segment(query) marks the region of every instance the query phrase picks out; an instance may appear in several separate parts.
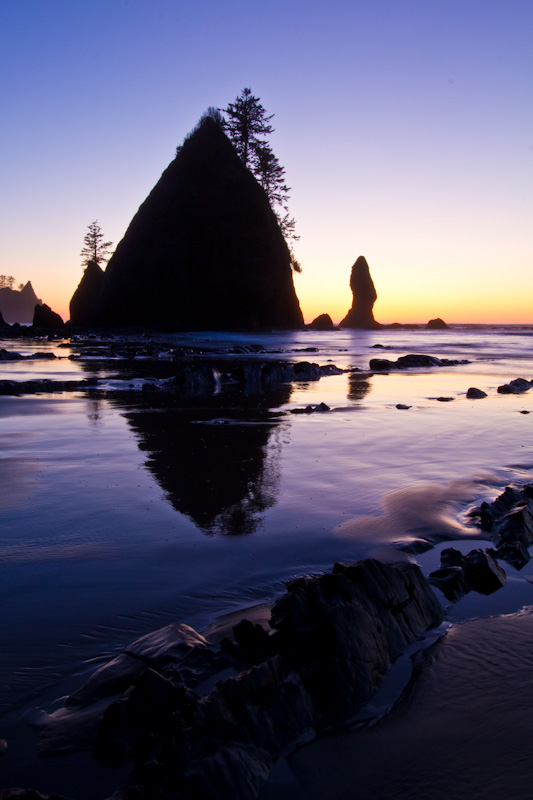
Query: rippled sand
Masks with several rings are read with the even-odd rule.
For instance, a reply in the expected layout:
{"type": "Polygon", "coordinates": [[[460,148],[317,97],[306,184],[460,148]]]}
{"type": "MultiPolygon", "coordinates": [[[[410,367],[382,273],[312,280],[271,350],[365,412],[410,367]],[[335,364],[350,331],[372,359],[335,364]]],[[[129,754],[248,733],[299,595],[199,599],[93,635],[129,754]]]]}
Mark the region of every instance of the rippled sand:
{"type": "Polygon", "coordinates": [[[332,735],[303,747],[289,759],[293,775],[286,771],[284,782],[272,783],[260,800],[267,800],[276,794],[278,800],[374,800],[378,799],[397,800],[526,800],[532,796],[533,764],[531,757],[533,689],[533,613],[528,613],[473,620],[454,626],[442,640],[423,656],[410,692],[386,719],[372,727],[332,735]]]}

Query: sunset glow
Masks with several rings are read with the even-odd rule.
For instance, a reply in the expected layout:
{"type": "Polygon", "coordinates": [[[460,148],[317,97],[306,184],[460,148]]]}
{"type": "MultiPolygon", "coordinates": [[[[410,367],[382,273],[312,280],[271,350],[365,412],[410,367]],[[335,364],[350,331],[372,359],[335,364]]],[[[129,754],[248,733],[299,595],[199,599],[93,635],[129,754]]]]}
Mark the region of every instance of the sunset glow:
{"type": "Polygon", "coordinates": [[[69,300],[82,275],[79,253],[88,224],[97,218],[107,238],[118,244],[135,212],[174,155],[175,149],[210,104],[223,108],[249,85],[274,117],[271,143],[292,188],[290,206],[300,238],[294,249],[304,271],[294,280],[306,322],[325,311],[338,323],[351,306],[350,269],[358,255],[365,255],[378,293],[374,314],[379,322],[424,322],[437,315],[449,322],[533,323],[532,175],[533,133],[531,48],[532,4],[525,0],[496,3],[457,0],[437,5],[418,0],[366,2],[270,3],[268,7],[237,0],[227,3],[162,0],[80,4],[64,0],[6,0],[0,9],[1,51],[4,119],[1,154],[4,192],[1,200],[0,273],[14,275],[17,283],[31,280],[36,294],[67,320],[69,300]]]}

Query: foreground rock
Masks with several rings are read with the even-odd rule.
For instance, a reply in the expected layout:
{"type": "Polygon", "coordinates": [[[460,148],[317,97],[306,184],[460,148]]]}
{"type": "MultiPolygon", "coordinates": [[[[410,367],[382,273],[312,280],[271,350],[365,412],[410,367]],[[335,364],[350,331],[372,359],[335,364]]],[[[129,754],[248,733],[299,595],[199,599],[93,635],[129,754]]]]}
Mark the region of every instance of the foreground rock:
{"type": "Polygon", "coordinates": [[[465,556],[459,551],[454,548],[449,548],[442,551],[441,556],[441,568],[430,574],[429,579],[430,583],[440,589],[448,600],[455,602],[472,590],[481,594],[489,595],[502,588],[506,580],[506,574],[489,551],[478,549],[473,550],[465,556]]]}
{"type": "Polygon", "coordinates": [[[434,647],[424,651],[415,663],[416,677],[409,694],[381,724],[343,731],[302,746],[290,756],[287,771],[295,782],[293,798],[318,798],[394,800],[466,800],[470,798],[497,800],[529,800],[533,782],[530,731],[533,688],[530,678],[533,659],[533,617],[530,610],[518,614],[476,619],[454,626],[434,647]]]}
{"type": "Polygon", "coordinates": [[[340,328],[373,329],[381,327],[379,323],[375,321],[373,314],[373,308],[374,304],[377,299],[377,294],[370,273],[368,264],[364,256],[359,256],[352,267],[350,281],[350,285],[353,295],[352,307],[340,324],[340,328]]]}
{"type": "Polygon", "coordinates": [[[293,284],[290,253],[265,193],[252,174],[242,163],[232,144],[213,119],[207,117],[186,140],[132,220],[105,271],[101,289],[93,304],[87,296],[87,307],[76,298],[76,320],[88,320],[91,325],[144,327],[177,330],[249,330],[292,329],[303,327],[303,318],[293,284]]]}
{"type": "Polygon", "coordinates": [[[78,719],[87,745],[88,719],[92,720],[92,739],[98,758],[111,765],[134,761],[129,783],[118,795],[124,800],[171,797],[177,800],[255,799],[266,782],[274,761],[306,731],[319,730],[344,722],[364,706],[381,683],[391,664],[411,643],[442,621],[442,608],[417,566],[404,562],[387,566],[372,559],[351,564],[336,564],[332,573],[294,580],[273,607],[268,626],[244,620],[233,627],[233,638],[222,639],[220,648],[184,625],[172,625],[138,640],[112,661],[98,670],[89,681],[68,699],[66,707],[50,717],[43,737],[49,753],[75,745],[78,719]]]}
{"type": "Polygon", "coordinates": [[[472,590],[486,595],[491,594],[503,586],[506,580],[506,574],[498,563],[499,559],[505,561],[518,570],[525,566],[530,560],[529,548],[533,543],[533,483],[520,488],[510,486],[492,503],[483,502],[481,506],[472,510],[470,516],[476,519],[480,528],[490,534],[495,547],[485,550],[477,549],[472,551],[466,556],[454,548],[449,548],[442,551],[440,568],[429,575],[430,583],[440,589],[448,600],[455,602],[472,590]]]}
{"type": "Polygon", "coordinates": [[[369,364],[372,371],[382,371],[397,370],[413,368],[421,368],[451,366],[463,365],[469,363],[467,359],[457,360],[444,358],[440,359],[434,356],[419,354],[408,354],[408,355],[400,357],[395,361],[384,359],[371,359],[369,364]]]}

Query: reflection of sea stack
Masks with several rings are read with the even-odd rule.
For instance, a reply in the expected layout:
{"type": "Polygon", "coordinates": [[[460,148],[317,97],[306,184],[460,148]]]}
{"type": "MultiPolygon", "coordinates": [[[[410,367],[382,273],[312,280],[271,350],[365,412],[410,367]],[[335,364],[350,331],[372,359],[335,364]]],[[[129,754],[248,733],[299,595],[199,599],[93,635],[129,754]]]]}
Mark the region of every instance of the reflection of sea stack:
{"type": "Polygon", "coordinates": [[[108,264],[99,297],[86,317],[92,325],[162,327],[178,330],[292,329],[303,327],[303,319],[293,283],[289,251],[265,192],[250,171],[244,166],[229,139],[213,119],[207,117],[188,138],[138,211],[108,264]]]}
{"type": "Polygon", "coordinates": [[[340,327],[348,328],[371,329],[381,327],[379,323],[374,320],[373,311],[373,307],[377,298],[377,294],[372,280],[367,262],[364,256],[359,256],[353,266],[351,272],[350,285],[353,295],[352,306],[345,318],[340,322],[340,327]]]}

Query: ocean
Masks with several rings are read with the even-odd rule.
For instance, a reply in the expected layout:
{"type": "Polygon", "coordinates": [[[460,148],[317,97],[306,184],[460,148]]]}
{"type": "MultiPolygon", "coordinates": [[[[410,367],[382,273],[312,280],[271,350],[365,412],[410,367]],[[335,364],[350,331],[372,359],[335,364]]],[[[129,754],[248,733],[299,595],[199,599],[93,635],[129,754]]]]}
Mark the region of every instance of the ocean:
{"type": "MultiPolygon", "coordinates": [[[[142,383],[160,384],[176,368],[171,356],[105,360],[98,353],[75,360],[76,343],[4,339],[0,347],[25,355],[51,350],[58,358],[0,362],[0,381],[97,379],[99,389],[0,397],[0,642],[0,735],[9,746],[1,761],[2,785],[32,785],[44,791],[54,768],[35,759],[33,722],[137,636],[177,620],[202,631],[218,616],[276,599],[290,578],[327,571],[336,562],[369,558],[418,560],[425,574],[438,566],[440,549],[451,541],[464,552],[487,543],[468,515],[472,508],[497,496],[506,485],[533,481],[533,390],[522,395],[499,395],[496,387],[518,377],[533,379],[533,326],[454,326],[444,331],[394,329],[260,334],[197,333],[163,337],[171,346],[203,351],[189,362],[216,360],[221,368],[257,361],[308,361],[349,370],[313,381],[276,384],[264,392],[221,381],[213,394],[184,397],[158,389],[140,391],[142,383]],[[464,365],[370,373],[370,358],[396,359],[408,352],[469,361],[464,365]],[[489,396],[478,401],[465,398],[469,387],[481,388],[489,396]]],[[[518,572],[508,565],[506,587],[490,597],[469,595],[448,611],[450,621],[516,611],[533,603],[533,565],[518,572]]],[[[93,797],[90,787],[80,787],[75,800],[93,797]]],[[[68,779],[53,791],[68,793],[68,779]]]]}

